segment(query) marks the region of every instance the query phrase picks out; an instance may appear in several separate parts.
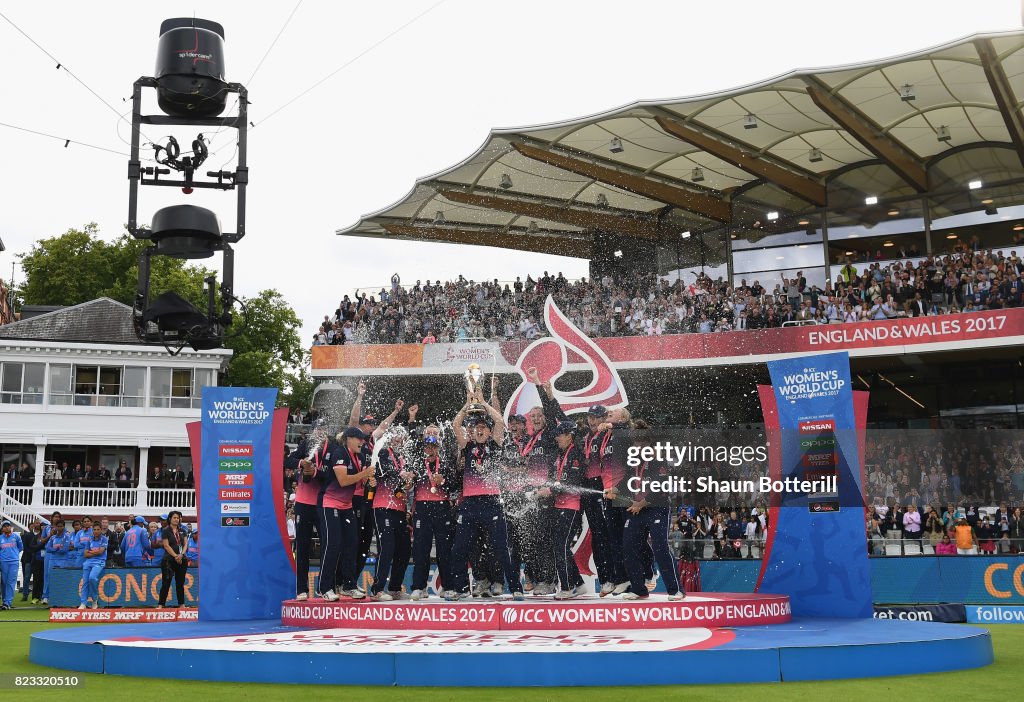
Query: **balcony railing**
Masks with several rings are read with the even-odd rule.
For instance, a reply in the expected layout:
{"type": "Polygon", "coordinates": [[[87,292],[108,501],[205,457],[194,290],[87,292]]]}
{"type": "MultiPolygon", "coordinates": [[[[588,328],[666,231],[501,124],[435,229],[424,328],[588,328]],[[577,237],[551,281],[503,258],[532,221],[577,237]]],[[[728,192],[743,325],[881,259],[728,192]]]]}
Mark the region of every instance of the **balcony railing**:
{"type": "Polygon", "coordinates": [[[73,514],[91,514],[95,516],[110,516],[159,513],[174,510],[181,511],[185,517],[196,516],[196,494],[193,488],[152,488],[145,490],[137,488],[45,486],[39,489],[29,486],[16,486],[4,485],[2,493],[4,498],[29,508],[36,514],[47,515],[56,510],[73,514]]]}

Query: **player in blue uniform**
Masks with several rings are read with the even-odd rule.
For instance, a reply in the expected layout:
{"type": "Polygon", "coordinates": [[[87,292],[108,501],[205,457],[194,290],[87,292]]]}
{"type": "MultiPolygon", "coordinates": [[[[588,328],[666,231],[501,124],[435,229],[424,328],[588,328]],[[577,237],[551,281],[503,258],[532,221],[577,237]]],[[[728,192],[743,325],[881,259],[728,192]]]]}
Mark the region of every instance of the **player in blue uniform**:
{"type": "Polygon", "coordinates": [[[106,554],[109,541],[102,529],[102,524],[98,520],[93,523],[92,532],[87,541],[78,540],[78,545],[83,554],[83,576],[79,609],[86,609],[91,600],[93,609],[99,609],[99,593],[98,584],[106,563],[106,554]]]}
{"type": "Polygon", "coordinates": [[[150,540],[145,518],[141,516],[137,516],[134,524],[125,535],[122,545],[126,567],[142,567],[146,565],[145,556],[146,552],[151,549],[150,540]]]}
{"type": "Polygon", "coordinates": [[[0,609],[9,610],[13,608],[13,602],[23,546],[20,535],[13,533],[13,525],[10,521],[4,520],[0,532],[0,589],[2,589],[2,603],[0,609]]]}

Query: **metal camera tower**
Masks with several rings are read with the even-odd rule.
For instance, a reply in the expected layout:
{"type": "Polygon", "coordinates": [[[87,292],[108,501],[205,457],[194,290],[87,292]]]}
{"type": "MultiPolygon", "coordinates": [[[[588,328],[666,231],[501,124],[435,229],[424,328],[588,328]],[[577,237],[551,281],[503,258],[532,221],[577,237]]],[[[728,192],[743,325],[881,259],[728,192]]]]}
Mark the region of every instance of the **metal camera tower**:
{"type": "Polygon", "coordinates": [[[133,310],[133,323],[140,340],[164,345],[174,354],[187,344],[196,350],[222,347],[226,330],[232,322],[234,264],[232,245],[245,236],[246,189],[248,182],[247,151],[247,90],[243,85],[224,81],[224,29],[219,23],[195,18],[167,19],[161,24],[156,76],[136,79],[132,90],[132,139],[128,172],[129,186],[128,230],[136,238],[154,242],[140,254],[138,285],[133,310]],[[210,258],[218,251],[223,254],[223,276],[218,307],[215,276],[205,278],[208,294],[205,312],[171,290],[150,301],[151,259],[158,256],[186,259],[210,258]],[[204,134],[198,132],[185,156],[173,135],[163,144],[151,144],[157,165],[143,167],[140,157],[140,144],[143,125],[229,128],[237,130],[237,165],[234,171],[205,171],[205,180],[198,176],[209,154],[204,134]],[[139,226],[137,215],[139,185],[180,187],[185,195],[198,188],[236,192],[237,231],[221,233],[218,219],[212,211],[194,205],[175,205],[157,210],[149,228],[139,226]],[[154,88],[162,114],[142,115],[143,88],[154,88]],[[221,117],[230,94],[237,95],[238,115],[221,117]]]}

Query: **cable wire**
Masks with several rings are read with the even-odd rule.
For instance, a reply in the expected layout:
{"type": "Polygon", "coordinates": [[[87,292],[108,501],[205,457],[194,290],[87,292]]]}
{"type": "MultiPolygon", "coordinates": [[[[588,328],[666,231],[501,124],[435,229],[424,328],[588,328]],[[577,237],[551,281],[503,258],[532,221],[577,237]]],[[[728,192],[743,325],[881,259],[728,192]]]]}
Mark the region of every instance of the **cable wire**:
{"type": "Polygon", "coordinates": [[[398,27],[370,46],[332,71],[303,91],[282,105],[275,109],[262,119],[253,125],[259,126],[325,82],[344,69],[372,51],[417,21],[445,3],[448,0],[440,0],[433,5],[398,27]]]}
{"type": "Polygon", "coordinates": [[[0,126],[9,128],[28,133],[65,142],[65,147],[70,144],[74,144],[118,155],[127,158],[129,154],[112,149],[83,142],[56,135],[51,134],[7,123],[0,122],[0,126]]]}

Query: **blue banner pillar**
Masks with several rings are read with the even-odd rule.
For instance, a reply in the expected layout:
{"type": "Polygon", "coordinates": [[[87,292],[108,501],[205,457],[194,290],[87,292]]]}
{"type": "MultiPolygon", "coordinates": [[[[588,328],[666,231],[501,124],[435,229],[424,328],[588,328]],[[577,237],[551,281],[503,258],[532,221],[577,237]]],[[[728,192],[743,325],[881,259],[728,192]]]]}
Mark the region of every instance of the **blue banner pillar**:
{"type": "Polygon", "coordinates": [[[794,616],[855,618],[872,616],[871,576],[867,552],[861,469],[862,436],[866,402],[855,403],[850,377],[848,355],[844,352],[767,362],[772,386],[758,386],[769,440],[770,477],[775,484],[770,494],[769,533],[757,588],[759,592],[789,595],[794,616]],[[810,491],[796,481],[831,480],[810,491]]]}
{"type": "Polygon", "coordinates": [[[203,389],[201,422],[188,425],[194,460],[198,455],[197,505],[201,539],[202,577],[199,582],[199,619],[207,621],[279,618],[281,602],[295,595],[294,566],[285,527],[283,485],[283,457],[287,410],[274,410],[277,389],[228,387],[208,387],[203,389]]]}

